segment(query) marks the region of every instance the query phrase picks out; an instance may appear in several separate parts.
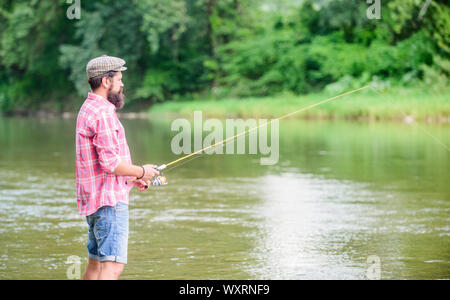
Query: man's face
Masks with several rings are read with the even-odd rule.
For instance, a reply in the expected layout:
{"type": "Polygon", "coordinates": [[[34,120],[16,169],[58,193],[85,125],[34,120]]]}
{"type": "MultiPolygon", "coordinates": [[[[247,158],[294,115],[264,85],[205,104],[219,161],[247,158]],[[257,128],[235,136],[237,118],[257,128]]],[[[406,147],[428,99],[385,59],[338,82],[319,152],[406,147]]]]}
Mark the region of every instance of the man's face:
{"type": "Polygon", "coordinates": [[[125,96],[123,92],[124,85],[122,81],[122,74],[119,70],[115,75],[110,81],[111,81],[111,85],[108,91],[108,100],[113,104],[119,109],[123,108],[124,104],[124,100],[125,96]]]}

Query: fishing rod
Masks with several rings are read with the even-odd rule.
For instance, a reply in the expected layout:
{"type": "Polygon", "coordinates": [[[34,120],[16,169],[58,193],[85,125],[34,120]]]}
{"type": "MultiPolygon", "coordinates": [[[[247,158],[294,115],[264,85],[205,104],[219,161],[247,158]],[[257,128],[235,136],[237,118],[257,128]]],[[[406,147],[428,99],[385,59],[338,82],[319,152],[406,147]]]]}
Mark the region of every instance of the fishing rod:
{"type": "MultiPolygon", "coordinates": [[[[289,117],[295,114],[306,111],[313,108],[326,103],[342,97],[348,95],[352,94],[365,89],[372,85],[366,85],[366,86],[344,93],[308,106],[290,113],[286,114],[282,116],[250,129],[240,133],[209,146],[177,159],[171,162],[159,166],[155,169],[161,173],[150,180],[150,185],[155,186],[167,185],[167,179],[163,176],[162,171],[168,167],[176,164],[195,155],[202,153],[202,152],[219,145],[224,145],[228,142],[240,136],[245,135],[262,127],[272,124],[273,122],[281,120],[289,117]]],[[[126,182],[127,184],[131,182],[138,180],[136,178],[126,182]]],[[[149,186],[144,186],[147,188],[149,186]]]]}

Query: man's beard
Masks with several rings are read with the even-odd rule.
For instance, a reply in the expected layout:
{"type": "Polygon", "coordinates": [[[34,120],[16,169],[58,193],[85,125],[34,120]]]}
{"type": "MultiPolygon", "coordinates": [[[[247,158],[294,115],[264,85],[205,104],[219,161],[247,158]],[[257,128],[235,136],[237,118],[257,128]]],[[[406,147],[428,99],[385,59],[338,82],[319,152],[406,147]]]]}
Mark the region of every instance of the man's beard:
{"type": "Polygon", "coordinates": [[[107,100],[114,105],[118,109],[122,109],[124,105],[124,100],[125,96],[122,89],[117,93],[112,92],[112,88],[110,88],[108,92],[107,100]]]}

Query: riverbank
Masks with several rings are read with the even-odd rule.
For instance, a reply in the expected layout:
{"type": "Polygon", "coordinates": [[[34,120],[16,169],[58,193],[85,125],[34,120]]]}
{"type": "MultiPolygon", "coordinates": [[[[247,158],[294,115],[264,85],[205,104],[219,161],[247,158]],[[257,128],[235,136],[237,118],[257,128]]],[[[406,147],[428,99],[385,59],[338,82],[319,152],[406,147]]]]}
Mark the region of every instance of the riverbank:
{"type": "MultiPolygon", "coordinates": [[[[366,90],[350,95],[342,97],[299,114],[292,116],[292,118],[308,119],[334,119],[372,121],[403,121],[407,122],[418,121],[450,123],[450,90],[438,92],[429,93],[421,89],[392,89],[382,93],[366,90]]],[[[239,99],[207,100],[200,100],[173,102],[168,102],[152,106],[149,110],[150,114],[165,115],[172,117],[181,116],[192,116],[194,111],[202,111],[204,116],[223,118],[275,118],[319,102],[334,96],[326,93],[320,93],[301,96],[288,94],[271,97],[239,99]]]]}
{"type": "MultiPolygon", "coordinates": [[[[339,98],[301,113],[295,114],[291,118],[310,120],[345,120],[366,122],[371,121],[389,121],[410,123],[414,121],[432,123],[450,123],[450,89],[433,92],[427,92],[423,89],[406,89],[392,89],[382,93],[366,90],[339,98]]],[[[194,111],[202,111],[203,116],[210,118],[276,118],[338,95],[339,93],[334,94],[322,92],[321,93],[298,96],[291,94],[285,94],[268,97],[259,97],[240,99],[201,99],[182,101],[169,101],[151,106],[150,104],[143,105],[142,101],[138,105],[131,103],[126,104],[125,109],[117,111],[119,118],[128,119],[166,118],[171,119],[181,117],[192,118],[194,111]]],[[[51,103],[47,104],[39,109],[16,111],[2,116],[7,117],[63,118],[76,118],[81,103],[68,105],[61,110],[51,103]]]]}

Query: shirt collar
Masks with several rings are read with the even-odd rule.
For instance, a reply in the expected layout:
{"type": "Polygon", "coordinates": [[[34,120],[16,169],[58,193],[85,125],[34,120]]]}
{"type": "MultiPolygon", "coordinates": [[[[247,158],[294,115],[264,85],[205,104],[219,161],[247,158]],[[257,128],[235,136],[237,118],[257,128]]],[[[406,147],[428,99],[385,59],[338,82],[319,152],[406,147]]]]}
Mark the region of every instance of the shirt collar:
{"type": "Polygon", "coordinates": [[[114,105],[106,99],[103,97],[99,95],[92,92],[91,92],[89,93],[88,94],[88,99],[95,100],[102,102],[102,103],[107,105],[109,108],[113,108],[115,112],[116,108],[115,105],[114,105]]]}

